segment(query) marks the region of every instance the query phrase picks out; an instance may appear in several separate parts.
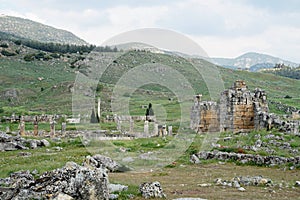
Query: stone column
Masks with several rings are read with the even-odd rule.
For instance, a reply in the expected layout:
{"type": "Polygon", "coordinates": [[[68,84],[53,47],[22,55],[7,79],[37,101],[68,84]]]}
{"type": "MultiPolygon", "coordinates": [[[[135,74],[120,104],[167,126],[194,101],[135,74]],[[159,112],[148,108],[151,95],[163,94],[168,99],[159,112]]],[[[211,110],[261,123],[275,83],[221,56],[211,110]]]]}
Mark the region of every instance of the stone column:
{"type": "Polygon", "coordinates": [[[34,136],[38,136],[38,121],[37,117],[35,117],[35,121],[33,122],[34,128],[34,136]]]}
{"type": "Polygon", "coordinates": [[[166,136],[167,134],[166,125],[163,125],[162,130],[162,136],[166,136]]]}
{"type": "Polygon", "coordinates": [[[134,121],[131,117],[130,119],[130,128],[129,132],[132,133],[133,133],[134,127],[134,121]]]}
{"type": "Polygon", "coordinates": [[[149,136],[149,122],[146,120],[144,124],[144,135],[145,137],[149,136]]]}
{"type": "Polygon", "coordinates": [[[66,122],[62,122],[61,127],[61,133],[64,137],[65,136],[66,128],[66,122]]]}
{"type": "Polygon", "coordinates": [[[25,136],[25,122],[23,116],[21,116],[19,128],[20,134],[21,136],[25,136]]]}
{"type": "Polygon", "coordinates": [[[100,108],[101,101],[99,97],[98,100],[98,104],[97,111],[97,115],[100,123],[100,115],[101,117],[100,108]]]}
{"type": "Polygon", "coordinates": [[[118,119],[117,120],[117,130],[120,131],[121,131],[121,125],[122,121],[118,119]]]}
{"type": "Polygon", "coordinates": [[[172,126],[168,126],[168,135],[171,136],[173,135],[172,130],[172,126]]]}
{"type": "Polygon", "coordinates": [[[55,135],[55,123],[54,119],[51,119],[50,122],[50,137],[54,137],[55,135]]]}
{"type": "Polygon", "coordinates": [[[154,126],[153,135],[156,136],[159,134],[158,131],[158,123],[155,123],[154,126]]]}

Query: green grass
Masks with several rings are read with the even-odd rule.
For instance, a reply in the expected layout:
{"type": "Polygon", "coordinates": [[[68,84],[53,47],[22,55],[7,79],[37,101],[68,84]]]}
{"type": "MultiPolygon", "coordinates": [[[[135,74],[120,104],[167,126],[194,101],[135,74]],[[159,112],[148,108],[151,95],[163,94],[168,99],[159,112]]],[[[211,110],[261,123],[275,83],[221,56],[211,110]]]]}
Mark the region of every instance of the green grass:
{"type": "Polygon", "coordinates": [[[90,154],[82,144],[79,138],[67,141],[63,141],[59,143],[51,142],[50,140],[51,146],[49,147],[45,147],[36,149],[28,150],[20,150],[14,151],[0,152],[1,155],[0,160],[0,166],[1,170],[0,173],[0,177],[7,177],[10,173],[22,170],[28,170],[32,171],[36,169],[40,174],[46,171],[52,170],[64,166],[66,162],[71,161],[81,164],[86,156],[90,154]],[[21,156],[18,154],[21,152],[28,152],[32,154],[27,157],[21,156]],[[56,146],[64,147],[62,151],[55,151],[52,147],[56,146]]]}
{"type": "Polygon", "coordinates": [[[268,131],[264,130],[260,130],[262,131],[253,131],[246,135],[241,135],[230,133],[221,133],[220,138],[217,143],[221,145],[221,148],[214,148],[221,151],[241,153],[258,154],[264,156],[270,155],[263,146],[258,151],[248,150],[243,149],[244,146],[253,146],[258,139],[257,136],[260,135],[260,140],[263,142],[267,143],[268,148],[269,148],[275,151],[276,152],[272,155],[276,155],[286,157],[293,157],[296,155],[292,153],[287,149],[271,144],[269,144],[269,141],[274,140],[281,143],[287,142],[290,143],[291,147],[296,150],[300,151],[300,138],[294,135],[290,134],[283,134],[275,130],[268,131]],[[275,136],[280,136],[284,138],[284,141],[278,140],[273,139],[275,138],[267,139],[264,137],[269,134],[271,134],[275,136]],[[229,136],[233,138],[232,139],[225,141],[222,139],[229,136]]]}
{"type": "MultiPolygon", "coordinates": [[[[18,95],[17,98],[5,97],[0,102],[0,106],[3,110],[0,115],[23,114],[38,114],[42,113],[53,114],[71,114],[72,93],[68,90],[76,78],[75,69],[69,67],[72,58],[72,54],[70,60],[66,62],[59,60],[26,62],[12,58],[5,58],[0,60],[0,68],[1,72],[0,79],[0,92],[4,93],[8,90],[15,89],[18,95]],[[39,77],[43,77],[43,80],[38,80],[39,77]]],[[[189,62],[183,58],[166,55],[141,52],[128,52],[117,59],[117,62],[109,66],[101,78],[99,84],[103,86],[98,89],[97,96],[101,96],[102,103],[101,107],[106,114],[111,114],[110,104],[111,100],[110,98],[115,83],[125,74],[135,67],[147,63],[159,63],[171,67],[184,76],[191,85],[196,94],[202,92],[204,100],[210,100],[209,93],[204,80],[189,62]]],[[[254,73],[242,71],[235,71],[223,68],[217,68],[219,69],[226,88],[231,87],[234,81],[240,79],[245,80],[248,87],[252,90],[259,87],[266,91],[269,99],[299,108],[300,90],[300,81],[264,73],[254,73]],[[292,96],[292,99],[283,99],[287,95],[292,96]]],[[[170,116],[170,122],[174,119],[179,119],[177,99],[169,89],[155,84],[141,85],[130,97],[130,114],[135,115],[139,115],[144,114],[144,110],[138,108],[137,105],[143,105],[153,101],[158,104],[163,106],[170,116]],[[174,98],[174,102],[169,102],[168,98],[174,98]],[[148,91],[153,91],[148,95],[148,91]]],[[[201,70],[209,69],[213,65],[205,61],[201,61],[201,70]]],[[[278,112],[275,108],[271,107],[271,112],[278,112]]]]}

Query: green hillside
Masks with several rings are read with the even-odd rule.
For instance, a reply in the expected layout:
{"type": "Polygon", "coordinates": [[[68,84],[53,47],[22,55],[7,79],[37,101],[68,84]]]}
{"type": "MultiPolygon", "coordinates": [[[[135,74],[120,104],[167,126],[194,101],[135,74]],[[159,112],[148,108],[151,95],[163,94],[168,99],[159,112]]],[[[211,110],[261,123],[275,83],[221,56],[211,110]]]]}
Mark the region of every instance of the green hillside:
{"type": "MultiPolygon", "coordinates": [[[[40,52],[26,47],[20,47],[14,44],[9,44],[8,48],[0,47],[0,50],[17,51],[20,53],[13,56],[0,56],[0,68],[1,72],[0,77],[0,115],[22,114],[33,113],[46,113],[71,114],[72,94],[73,85],[78,71],[86,74],[89,70],[89,66],[84,66],[81,61],[75,62],[84,58],[86,54],[81,55],[77,54],[60,54],[60,56],[53,58],[50,53],[44,52],[45,56],[50,59],[35,59],[29,62],[24,61],[23,57],[30,53],[38,53],[40,52]]],[[[130,51],[119,57],[111,63],[101,78],[97,88],[93,88],[102,99],[102,103],[103,115],[110,114],[110,110],[111,94],[115,83],[127,72],[136,67],[147,63],[158,64],[164,66],[168,66],[176,70],[186,78],[196,93],[202,93],[204,101],[210,99],[208,90],[204,80],[190,63],[188,60],[180,57],[163,54],[156,54],[148,52],[138,51],[130,51]]],[[[283,103],[300,109],[300,81],[298,80],[281,77],[272,74],[237,71],[218,67],[226,88],[230,87],[234,81],[240,79],[245,80],[251,91],[257,87],[264,89],[267,93],[270,100],[283,103]],[[287,95],[294,98],[289,99],[283,98],[287,95]]],[[[141,105],[148,104],[152,99],[163,106],[167,106],[166,112],[172,112],[178,109],[175,96],[168,88],[159,86],[159,84],[152,84],[139,87],[131,97],[131,114],[144,114],[144,109],[140,109],[141,105]],[[169,103],[170,98],[175,100],[169,103]]],[[[213,65],[205,60],[200,60],[201,70],[209,69],[213,65]]],[[[105,53],[108,55],[116,55],[116,53],[105,53]]],[[[270,106],[273,112],[279,112],[270,106]]],[[[171,118],[175,119],[176,115],[171,118]]]]}
{"type": "Polygon", "coordinates": [[[71,32],[59,29],[49,26],[30,20],[17,17],[7,16],[0,16],[0,28],[1,32],[11,34],[13,38],[18,38],[18,37],[27,39],[34,40],[41,42],[46,42],[70,44],[83,45],[87,45],[88,43],[76,36],[71,32]]]}

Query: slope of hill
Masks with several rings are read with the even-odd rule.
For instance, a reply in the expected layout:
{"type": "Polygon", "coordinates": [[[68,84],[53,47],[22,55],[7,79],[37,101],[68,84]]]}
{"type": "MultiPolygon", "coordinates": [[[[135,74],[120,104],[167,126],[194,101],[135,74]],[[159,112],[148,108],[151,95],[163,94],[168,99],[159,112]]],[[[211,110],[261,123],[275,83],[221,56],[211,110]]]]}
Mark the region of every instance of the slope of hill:
{"type": "Polygon", "coordinates": [[[295,79],[299,79],[300,81],[300,67],[295,68],[287,67],[289,66],[284,66],[281,68],[276,68],[266,69],[261,72],[271,73],[276,75],[290,78],[295,79]]]}
{"type": "Polygon", "coordinates": [[[242,55],[236,58],[211,58],[211,59],[214,64],[233,69],[240,69],[238,68],[244,69],[248,69],[254,66],[253,70],[257,69],[261,69],[265,67],[265,66],[269,67],[271,65],[275,66],[275,64],[279,63],[283,63],[292,67],[297,67],[300,65],[296,63],[295,63],[265,54],[262,54],[253,52],[249,52],[242,55]]]}
{"type": "MultiPolygon", "coordinates": [[[[73,85],[78,71],[82,72],[90,70],[80,63],[75,63],[76,60],[81,60],[86,54],[81,55],[77,54],[62,54],[49,59],[37,59],[27,62],[23,59],[26,54],[39,54],[40,51],[15,45],[11,42],[9,48],[0,47],[0,48],[20,53],[12,56],[3,56],[0,60],[0,68],[1,72],[0,79],[0,110],[2,107],[2,115],[33,112],[44,113],[60,113],[71,114],[72,94],[73,85]]],[[[195,70],[188,60],[178,56],[140,51],[131,51],[124,54],[116,60],[114,60],[101,77],[97,92],[106,95],[105,99],[102,103],[110,107],[110,100],[109,93],[111,93],[115,83],[125,74],[136,66],[142,65],[146,63],[160,63],[171,67],[187,78],[196,93],[203,93],[203,100],[209,100],[209,92],[203,78],[195,70]]],[[[218,67],[226,89],[230,87],[234,81],[240,79],[245,80],[250,89],[258,87],[264,89],[267,93],[270,100],[286,103],[287,105],[299,107],[300,91],[300,80],[296,80],[265,73],[238,71],[218,67]],[[283,99],[287,95],[293,97],[292,99],[283,99]]],[[[169,90],[158,85],[146,85],[137,90],[140,100],[148,93],[152,93],[159,94],[159,100],[166,99],[167,104],[170,97],[177,99],[169,90]]],[[[212,64],[204,60],[199,59],[203,70],[210,68],[212,64]]],[[[137,111],[140,104],[132,102],[131,102],[137,111]]],[[[161,68],[159,73],[167,73],[166,69],[161,68]]],[[[46,52],[45,57],[50,58],[52,54],[46,52]]],[[[111,51],[108,56],[116,53],[111,51]]],[[[140,108],[138,112],[143,112],[140,108]]],[[[177,84],[181,84],[179,80],[177,84]]]]}
{"type": "Polygon", "coordinates": [[[8,16],[2,15],[0,18],[0,28],[1,32],[2,32],[14,35],[11,37],[18,37],[27,39],[34,40],[41,42],[46,42],[61,43],[68,44],[83,45],[87,45],[88,43],[74,35],[73,33],[46,25],[30,20],[17,17],[8,16]]]}

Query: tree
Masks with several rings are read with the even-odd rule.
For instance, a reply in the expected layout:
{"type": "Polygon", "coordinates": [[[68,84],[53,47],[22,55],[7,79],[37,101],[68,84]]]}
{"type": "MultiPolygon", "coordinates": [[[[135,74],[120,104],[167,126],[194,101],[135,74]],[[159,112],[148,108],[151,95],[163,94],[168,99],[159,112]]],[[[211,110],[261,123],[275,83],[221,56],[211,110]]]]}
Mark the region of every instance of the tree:
{"type": "Polygon", "coordinates": [[[154,112],[152,108],[152,104],[150,102],[146,111],[146,118],[150,116],[154,116],[154,112]]]}
{"type": "Polygon", "coordinates": [[[98,117],[96,117],[94,109],[92,111],[91,118],[90,122],[93,123],[99,123],[99,121],[98,117]]]}

